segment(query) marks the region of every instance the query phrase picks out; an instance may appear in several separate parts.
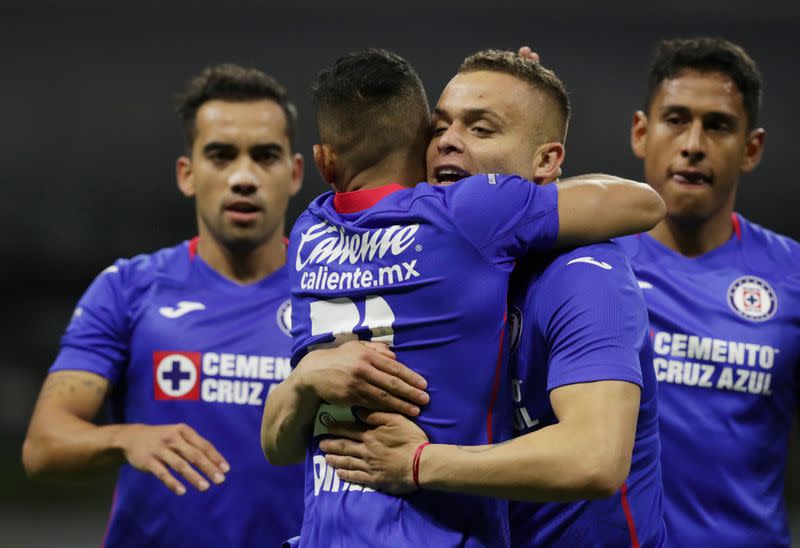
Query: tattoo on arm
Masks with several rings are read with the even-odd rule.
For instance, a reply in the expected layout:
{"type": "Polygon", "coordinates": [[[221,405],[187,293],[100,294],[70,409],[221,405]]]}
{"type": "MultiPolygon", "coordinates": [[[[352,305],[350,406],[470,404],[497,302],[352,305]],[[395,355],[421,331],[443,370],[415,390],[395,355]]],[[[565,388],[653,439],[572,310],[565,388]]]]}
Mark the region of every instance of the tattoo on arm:
{"type": "Polygon", "coordinates": [[[97,380],[68,373],[65,373],[50,377],[46,380],[41,391],[40,400],[45,400],[64,395],[68,392],[70,394],[74,394],[78,385],[81,384],[86,388],[90,388],[94,387],[97,395],[103,397],[106,390],[101,383],[97,380]]]}

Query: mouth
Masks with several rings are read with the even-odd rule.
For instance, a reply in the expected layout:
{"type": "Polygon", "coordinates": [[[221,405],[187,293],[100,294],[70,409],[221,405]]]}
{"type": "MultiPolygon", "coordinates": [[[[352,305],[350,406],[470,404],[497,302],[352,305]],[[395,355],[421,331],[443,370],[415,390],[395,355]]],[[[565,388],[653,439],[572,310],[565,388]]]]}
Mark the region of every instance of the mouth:
{"type": "Polygon", "coordinates": [[[440,166],[434,169],[434,181],[438,184],[452,184],[464,178],[471,176],[472,174],[456,166],[448,165],[444,166],[440,166]]]}
{"type": "Polygon", "coordinates": [[[699,170],[689,169],[687,170],[678,170],[670,171],[671,178],[680,184],[690,186],[696,186],[712,185],[712,176],[709,174],[699,170]]]}
{"type": "Polygon", "coordinates": [[[243,201],[235,201],[224,206],[224,212],[231,220],[238,224],[248,224],[253,222],[258,217],[261,212],[261,208],[251,202],[243,201]]]}

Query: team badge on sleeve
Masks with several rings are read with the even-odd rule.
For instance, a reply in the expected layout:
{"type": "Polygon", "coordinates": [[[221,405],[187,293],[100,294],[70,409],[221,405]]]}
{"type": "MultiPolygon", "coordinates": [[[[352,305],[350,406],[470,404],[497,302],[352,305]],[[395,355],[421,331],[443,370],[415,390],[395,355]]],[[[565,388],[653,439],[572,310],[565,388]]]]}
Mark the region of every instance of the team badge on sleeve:
{"type": "Polygon", "coordinates": [[[291,300],[288,299],[282,303],[278,309],[276,317],[278,325],[284,334],[291,336],[290,332],[291,330],[291,314],[292,310],[291,305],[291,300]]]}
{"type": "Polygon", "coordinates": [[[154,392],[156,400],[198,400],[200,392],[200,372],[201,356],[199,352],[167,352],[161,351],[153,353],[154,392]]]}
{"type": "Polygon", "coordinates": [[[753,276],[745,276],[737,279],[731,284],[728,290],[728,303],[731,309],[739,316],[755,322],[765,321],[773,317],[777,310],[778,303],[776,294],[771,286],[763,279],[753,276]]]}

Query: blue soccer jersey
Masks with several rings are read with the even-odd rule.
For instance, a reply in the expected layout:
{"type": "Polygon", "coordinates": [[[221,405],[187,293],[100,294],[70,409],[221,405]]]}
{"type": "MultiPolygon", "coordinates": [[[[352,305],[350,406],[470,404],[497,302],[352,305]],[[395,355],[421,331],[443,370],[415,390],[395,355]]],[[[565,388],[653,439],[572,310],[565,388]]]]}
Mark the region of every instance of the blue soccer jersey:
{"type": "Polygon", "coordinates": [[[647,310],[629,263],[619,246],[610,242],[576,248],[563,254],[529,258],[519,266],[512,280],[510,320],[511,368],[514,376],[512,396],[516,406],[514,425],[516,435],[525,435],[558,422],[550,403],[549,392],[559,387],[580,383],[611,380],[634,383],[642,388],[630,473],[621,490],[610,498],[563,503],[510,503],[512,546],[586,547],[662,546],[665,539],[662,499],[656,380],[652,367],[652,349],[648,335],[647,310]]]}
{"type": "Polygon", "coordinates": [[[302,467],[281,468],[268,465],[261,451],[259,436],[263,405],[270,388],[290,374],[290,308],[287,271],[284,267],[257,283],[242,286],[225,279],[194,254],[195,244],[185,244],[128,260],[119,260],[97,277],[79,303],[51,371],[85,370],[106,377],[113,385],[111,393],[112,422],[154,424],[187,423],[224,455],[232,467],[224,482],[201,493],[189,485],[185,496],[176,496],[151,474],[143,473],[126,464],[120,470],[106,541],[107,546],[221,547],[278,546],[283,539],[298,533],[302,522],[302,467]]]}
{"type": "MultiPolygon", "coordinates": [[[[558,233],[557,192],[556,186],[540,187],[517,177],[478,175],[444,188],[421,184],[412,189],[394,186],[318,198],[299,219],[290,238],[289,258],[293,309],[294,360],[298,360],[306,351],[356,338],[387,342],[401,361],[427,378],[431,400],[416,420],[434,443],[477,445],[509,438],[511,431],[510,381],[502,352],[508,280],[516,258],[536,248],[551,248],[558,233]]],[[[397,497],[340,481],[319,450],[318,443],[328,421],[341,417],[352,420],[350,410],[323,405],[318,413],[306,467],[306,504],[301,543],[306,546],[468,547],[508,545],[507,503],[501,500],[423,490],[407,497],[397,497]]]]}
{"type": "Polygon", "coordinates": [[[666,521],[671,545],[680,546],[768,547],[789,546],[790,540],[783,495],[788,440],[797,399],[800,352],[800,245],[735,215],[733,236],[725,244],[701,256],[690,259],[667,248],[646,234],[619,239],[632,263],[649,309],[655,355],[654,368],[658,381],[666,521]]]}

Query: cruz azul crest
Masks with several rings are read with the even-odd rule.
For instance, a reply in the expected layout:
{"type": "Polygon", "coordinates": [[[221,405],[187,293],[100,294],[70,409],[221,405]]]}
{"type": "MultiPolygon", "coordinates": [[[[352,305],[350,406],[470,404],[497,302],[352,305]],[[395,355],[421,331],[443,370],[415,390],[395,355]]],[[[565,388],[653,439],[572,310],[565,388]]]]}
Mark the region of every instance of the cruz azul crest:
{"type": "Polygon", "coordinates": [[[755,322],[765,321],[773,317],[777,310],[778,302],[776,294],[772,287],[764,280],[755,276],[744,276],[735,280],[728,289],[728,303],[731,309],[739,316],[755,322]]]}

